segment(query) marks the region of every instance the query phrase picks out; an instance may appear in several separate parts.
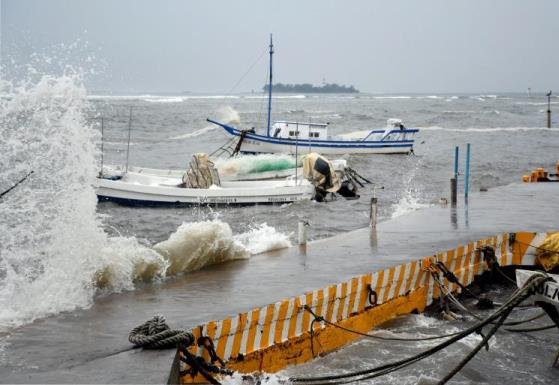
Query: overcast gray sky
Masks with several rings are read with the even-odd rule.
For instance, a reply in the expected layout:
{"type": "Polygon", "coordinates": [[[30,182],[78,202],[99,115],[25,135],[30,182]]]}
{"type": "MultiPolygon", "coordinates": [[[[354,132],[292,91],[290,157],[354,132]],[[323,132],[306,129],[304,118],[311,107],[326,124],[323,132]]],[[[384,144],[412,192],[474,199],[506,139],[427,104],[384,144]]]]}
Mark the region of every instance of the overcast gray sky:
{"type": "MultiPolygon", "coordinates": [[[[559,0],[462,0],[384,1],[362,0],[330,1],[326,0],[236,1],[118,0],[1,0],[1,53],[6,77],[13,76],[9,67],[31,61],[30,55],[36,52],[41,59],[51,57],[57,65],[77,65],[98,71],[86,77],[89,90],[106,90],[117,93],[136,92],[228,92],[265,50],[271,32],[275,41],[274,70],[275,81],[287,83],[309,82],[320,85],[323,80],[354,86],[362,91],[395,93],[494,92],[559,89],[559,0]]],[[[267,71],[267,56],[263,55],[255,67],[234,91],[239,92],[262,89],[267,71]]]]}

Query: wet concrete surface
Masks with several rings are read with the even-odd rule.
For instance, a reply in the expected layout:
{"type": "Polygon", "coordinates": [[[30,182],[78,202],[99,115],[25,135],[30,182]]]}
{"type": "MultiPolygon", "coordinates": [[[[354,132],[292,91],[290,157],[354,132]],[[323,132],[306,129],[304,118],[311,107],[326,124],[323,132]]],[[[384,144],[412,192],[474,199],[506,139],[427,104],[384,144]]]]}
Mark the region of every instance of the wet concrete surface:
{"type": "Polygon", "coordinates": [[[305,247],[294,247],[254,256],[248,260],[236,261],[214,266],[157,284],[149,284],[134,291],[98,298],[91,308],[51,317],[17,329],[4,339],[3,360],[9,364],[0,367],[0,383],[165,383],[170,370],[174,351],[146,351],[131,349],[127,341],[128,331],[156,314],[163,314],[172,328],[189,328],[212,319],[218,319],[347,279],[353,276],[436,253],[469,241],[504,232],[521,231],[559,231],[559,183],[510,185],[471,195],[468,206],[460,202],[457,208],[437,206],[421,210],[378,224],[375,235],[367,228],[310,243],[305,247]]]}

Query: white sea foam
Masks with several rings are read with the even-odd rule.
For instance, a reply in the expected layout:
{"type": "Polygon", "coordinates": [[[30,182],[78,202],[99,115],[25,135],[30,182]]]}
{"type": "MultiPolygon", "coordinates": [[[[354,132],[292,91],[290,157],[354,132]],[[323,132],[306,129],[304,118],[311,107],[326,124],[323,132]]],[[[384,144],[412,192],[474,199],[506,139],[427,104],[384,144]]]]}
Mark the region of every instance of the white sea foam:
{"type": "Polygon", "coordinates": [[[200,269],[205,266],[221,263],[231,260],[248,258],[250,254],[249,250],[236,240],[233,237],[232,231],[229,225],[218,220],[192,223],[184,223],[166,240],[155,245],[154,249],[164,256],[169,263],[167,273],[171,275],[200,269]]]}
{"type": "Polygon", "coordinates": [[[185,101],[191,99],[195,100],[198,99],[238,99],[242,97],[235,95],[178,95],[168,96],[147,94],[135,95],[122,95],[100,94],[91,94],[86,96],[88,100],[141,100],[149,102],[162,103],[176,103],[185,101]]]}
{"type": "Polygon", "coordinates": [[[91,94],[86,96],[87,100],[139,100],[146,97],[147,96],[133,95],[119,95],[99,94],[97,95],[91,94]]]}
{"type": "Polygon", "coordinates": [[[411,171],[410,173],[406,175],[402,185],[407,187],[403,194],[397,203],[393,205],[393,211],[391,217],[393,219],[407,214],[414,211],[424,208],[429,207],[429,204],[423,203],[421,201],[421,194],[420,190],[413,185],[413,180],[418,169],[421,165],[420,161],[411,171]]]}
{"type": "Polygon", "coordinates": [[[176,96],[174,97],[153,97],[141,99],[144,101],[152,103],[181,103],[185,100],[184,99],[183,97],[176,96]]]}
{"type": "Polygon", "coordinates": [[[92,185],[98,168],[96,144],[100,139],[97,131],[87,124],[84,114],[87,104],[86,91],[78,76],[44,77],[35,84],[25,84],[17,88],[5,82],[0,85],[0,91],[13,94],[10,99],[0,98],[0,154],[3,167],[0,171],[0,191],[6,190],[30,171],[35,171],[32,175],[0,200],[0,327],[0,332],[52,314],[90,306],[99,292],[116,292],[133,289],[138,281],[152,281],[193,270],[211,264],[241,258],[247,258],[252,254],[289,245],[288,237],[265,225],[255,226],[246,233],[234,235],[229,225],[218,220],[183,224],[168,239],[152,248],[133,237],[111,237],[104,231],[101,219],[96,213],[97,199],[92,185]]]}
{"type": "Polygon", "coordinates": [[[285,234],[278,232],[275,228],[271,227],[265,223],[259,225],[253,226],[246,232],[237,235],[233,237],[235,241],[239,242],[242,245],[253,255],[263,253],[268,251],[291,247],[290,234],[285,234]]]}
{"type": "MultiPolygon", "coordinates": [[[[304,99],[308,96],[302,94],[300,95],[272,95],[272,99],[304,99]]],[[[269,97],[266,95],[252,95],[250,96],[246,96],[243,98],[248,99],[266,99],[269,97]]]]}
{"type": "Polygon", "coordinates": [[[237,95],[186,95],[188,96],[183,96],[184,99],[238,99],[241,97],[237,95]]]}
{"type": "MultiPolygon", "coordinates": [[[[559,131],[559,128],[554,127],[550,128],[544,127],[491,127],[479,128],[475,127],[463,128],[449,128],[437,126],[431,126],[427,127],[417,127],[421,130],[428,131],[439,131],[462,132],[488,132],[486,133],[495,132],[508,132],[531,131],[559,131]]],[[[495,111],[492,112],[495,113],[495,111]]]]}
{"type": "Polygon", "coordinates": [[[419,193],[415,188],[409,188],[400,199],[394,206],[394,210],[391,217],[393,219],[410,213],[411,212],[419,210],[423,208],[429,207],[429,204],[423,203],[420,202],[419,193]]]}
{"type": "MultiPolygon", "coordinates": [[[[549,104],[546,102],[517,102],[515,104],[519,105],[523,105],[540,106],[546,106],[549,104]]],[[[555,105],[559,104],[559,102],[550,102],[551,105],[555,105]]]]}
{"type": "Polygon", "coordinates": [[[374,99],[412,99],[412,97],[410,96],[375,96],[374,99]]]}
{"type": "MultiPolygon", "coordinates": [[[[262,373],[258,375],[258,379],[257,383],[263,385],[283,385],[289,383],[288,377],[277,374],[272,374],[262,373]]],[[[220,382],[225,385],[239,385],[246,384],[247,380],[243,378],[244,376],[240,373],[236,372],[230,376],[223,377],[220,382]]]]}

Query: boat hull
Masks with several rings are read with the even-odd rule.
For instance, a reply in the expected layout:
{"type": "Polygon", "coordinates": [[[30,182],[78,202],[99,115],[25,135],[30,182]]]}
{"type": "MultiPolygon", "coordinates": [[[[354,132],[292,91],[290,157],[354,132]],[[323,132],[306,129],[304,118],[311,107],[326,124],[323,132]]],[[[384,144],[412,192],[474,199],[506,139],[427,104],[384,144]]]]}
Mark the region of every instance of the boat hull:
{"type": "Polygon", "coordinates": [[[397,144],[388,144],[368,145],[356,142],[352,143],[350,142],[337,144],[321,144],[316,142],[298,143],[273,143],[250,139],[244,139],[240,152],[253,154],[266,153],[307,154],[312,152],[316,152],[325,155],[363,154],[408,154],[412,151],[413,143],[397,144]]]}
{"type": "Polygon", "coordinates": [[[110,200],[120,203],[132,205],[234,205],[267,204],[280,204],[313,199],[314,193],[314,187],[309,184],[290,185],[280,181],[273,183],[269,182],[263,186],[261,182],[224,182],[222,188],[199,189],[185,188],[169,185],[154,185],[142,184],[127,180],[126,176],[121,180],[115,180],[99,178],[96,182],[96,192],[99,200],[110,200]]]}
{"type": "Polygon", "coordinates": [[[208,118],[207,121],[222,127],[228,134],[239,137],[241,141],[239,151],[242,153],[249,153],[253,154],[268,153],[306,154],[312,152],[317,152],[324,155],[365,154],[408,154],[413,152],[413,139],[390,140],[389,138],[396,137],[406,138],[414,135],[420,130],[416,129],[397,130],[383,135],[384,131],[371,131],[370,134],[380,135],[386,139],[380,140],[368,140],[368,138],[364,138],[353,140],[348,139],[342,140],[337,139],[327,140],[299,139],[283,138],[260,135],[250,131],[242,131],[236,128],[223,123],[218,122],[208,118]]]}

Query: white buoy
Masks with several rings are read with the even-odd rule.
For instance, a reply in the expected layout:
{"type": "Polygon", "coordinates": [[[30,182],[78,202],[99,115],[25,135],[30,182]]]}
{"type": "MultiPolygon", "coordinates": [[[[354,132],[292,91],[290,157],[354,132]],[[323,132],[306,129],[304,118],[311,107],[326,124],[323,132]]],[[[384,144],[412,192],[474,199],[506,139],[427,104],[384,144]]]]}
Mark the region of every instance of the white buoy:
{"type": "Polygon", "coordinates": [[[310,224],[306,221],[299,221],[298,224],[298,244],[301,245],[306,245],[307,241],[307,230],[310,224]]]}

